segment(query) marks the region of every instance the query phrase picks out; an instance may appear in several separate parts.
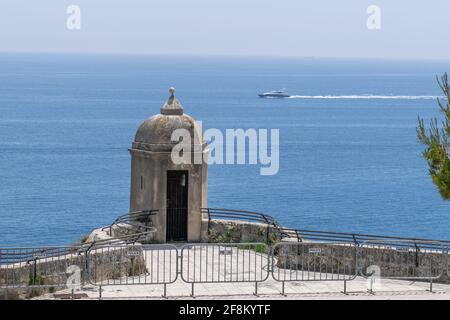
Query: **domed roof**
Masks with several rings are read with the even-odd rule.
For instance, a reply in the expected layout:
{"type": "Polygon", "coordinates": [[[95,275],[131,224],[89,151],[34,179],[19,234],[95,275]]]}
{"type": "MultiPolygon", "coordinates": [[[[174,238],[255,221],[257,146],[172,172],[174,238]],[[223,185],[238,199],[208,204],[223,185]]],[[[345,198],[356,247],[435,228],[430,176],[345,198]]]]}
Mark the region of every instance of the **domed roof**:
{"type": "Polygon", "coordinates": [[[202,132],[200,127],[192,117],[184,113],[183,107],[176,97],[174,95],[175,91],[174,87],[169,89],[170,94],[169,98],[160,110],[160,114],[153,116],[142,123],[137,130],[133,144],[133,149],[138,149],[152,151],[160,151],[169,150],[179,141],[172,141],[171,137],[174,131],[178,129],[185,129],[190,133],[191,139],[191,143],[194,145],[203,145],[202,132]]]}

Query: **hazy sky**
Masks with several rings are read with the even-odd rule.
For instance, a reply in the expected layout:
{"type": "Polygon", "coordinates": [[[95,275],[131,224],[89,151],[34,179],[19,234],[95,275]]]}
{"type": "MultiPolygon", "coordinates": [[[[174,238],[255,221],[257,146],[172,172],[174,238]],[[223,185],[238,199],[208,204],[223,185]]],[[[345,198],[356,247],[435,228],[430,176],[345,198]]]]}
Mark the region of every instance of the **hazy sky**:
{"type": "Polygon", "coordinates": [[[0,51],[53,52],[91,52],[157,54],[245,55],[353,57],[449,59],[450,55],[450,33],[449,25],[450,1],[446,0],[326,0],[120,0],[0,0],[0,51]],[[373,4],[381,7],[381,30],[369,30],[366,25],[367,17],[366,8],[373,4]],[[81,30],[67,30],[67,7],[73,3],[81,8],[81,30]]]}

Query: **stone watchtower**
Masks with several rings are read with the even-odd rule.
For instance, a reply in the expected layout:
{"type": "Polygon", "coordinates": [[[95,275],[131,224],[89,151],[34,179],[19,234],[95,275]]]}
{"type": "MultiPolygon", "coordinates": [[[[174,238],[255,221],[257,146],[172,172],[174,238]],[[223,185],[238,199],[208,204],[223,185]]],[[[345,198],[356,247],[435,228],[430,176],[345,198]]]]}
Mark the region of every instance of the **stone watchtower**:
{"type": "Polygon", "coordinates": [[[206,156],[207,146],[203,141],[201,128],[192,117],[184,113],[182,106],[174,95],[175,89],[169,88],[170,97],[160,110],[160,113],[146,120],[139,126],[130,150],[131,156],[131,179],[130,212],[140,211],[152,209],[159,209],[158,213],[152,217],[152,223],[157,230],[154,236],[154,241],[160,243],[172,241],[183,241],[196,242],[201,240],[202,228],[202,217],[201,208],[207,206],[207,165],[205,161],[198,161],[199,156],[206,156]],[[190,145],[190,154],[187,158],[191,159],[180,164],[172,158],[172,150],[180,141],[172,141],[172,133],[177,129],[186,129],[191,138],[190,145]]]}

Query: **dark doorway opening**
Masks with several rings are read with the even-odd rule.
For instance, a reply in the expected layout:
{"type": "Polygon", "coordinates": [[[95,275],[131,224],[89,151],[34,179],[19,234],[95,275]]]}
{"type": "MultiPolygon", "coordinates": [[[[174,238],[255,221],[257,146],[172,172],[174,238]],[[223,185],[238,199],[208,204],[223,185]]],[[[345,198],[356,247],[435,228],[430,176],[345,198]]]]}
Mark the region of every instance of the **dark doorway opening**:
{"type": "Polygon", "coordinates": [[[166,241],[187,241],[187,225],[188,203],[188,171],[167,171],[167,196],[166,203],[167,213],[166,236],[166,241]]]}

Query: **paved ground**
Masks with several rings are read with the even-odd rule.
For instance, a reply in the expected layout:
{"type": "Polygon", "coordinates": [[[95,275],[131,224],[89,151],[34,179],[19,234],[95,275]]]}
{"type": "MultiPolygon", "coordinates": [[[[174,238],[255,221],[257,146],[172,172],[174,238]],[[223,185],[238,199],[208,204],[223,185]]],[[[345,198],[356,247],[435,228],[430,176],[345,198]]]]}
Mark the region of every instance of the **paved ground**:
{"type": "MultiPolygon", "coordinates": [[[[270,278],[265,282],[258,285],[258,296],[254,295],[255,288],[254,284],[248,283],[194,284],[194,297],[190,297],[192,286],[180,280],[167,286],[167,299],[289,299],[446,299],[450,299],[450,285],[433,284],[433,292],[428,292],[429,284],[425,283],[394,280],[382,280],[381,284],[377,284],[374,293],[368,293],[366,279],[359,277],[354,280],[347,282],[347,294],[342,294],[343,282],[326,281],[308,282],[294,282],[285,284],[285,296],[281,295],[281,284],[270,278]]],[[[161,299],[164,291],[163,285],[116,285],[116,286],[102,286],[102,299],[161,299]]],[[[90,299],[99,299],[99,287],[91,286],[75,292],[79,293],[86,293],[90,299]]],[[[47,295],[39,298],[51,299],[53,295],[47,295]]],[[[64,290],[57,293],[69,293],[69,290],[64,290]]]]}
{"type": "MultiPolygon", "coordinates": [[[[212,246],[208,248],[191,248],[183,253],[183,270],[179,267],[182,261],[176,259],[176,252],[168,251],[164,253],[151,250],[145,252],[145,256],[147,271],[145,275],[121,278],[102,282],[102,291],[101,295],[103,299],[161,299],[164,292],[164,284],[150,284],[176,278],[177,263],[181,272],[176,281],[166,286],[166,299],[322,299],[450,299],[450,285],[433,284],[433,292],[429,292],[430,284],[425,282],[418,282],[382,279],[372,284],[373,293],[367,292],[371,281],[359,276],[353,280],[347,282],[347,294],[341,293],[344,289],[344,281],[299,281],[285,282],[285,295],[281,295],[282,283],[275,280],[267,271],[268,256],[253,250],[212,246]],[[184,282],[181,278],[191,281],[220,281],[219,283],[195,283],[194,288],[194,297],[191,296],[192,290],[192,284],[184,282]],[[254,280],[262,280],[267,278],[265,281],[258,284],[257,295],[254,295],[256,289],[254,280]],[[249,281],[225,283],[221,281],[249,281]]],[[[76,293],[86,293],[89,299],[100,299],[100,287],[92,285],[84,288],[76,293]]],[[[320,273],[321,278],[332,279],[330,274],[320,273]]],[[[49,294],[38,298],[50,299],[54,296],[49,294]]],[[[304,279],[314,279],[310,272],[304,279]]],[[[56,293],[70,293],[68,289],[56,293]]]]}

